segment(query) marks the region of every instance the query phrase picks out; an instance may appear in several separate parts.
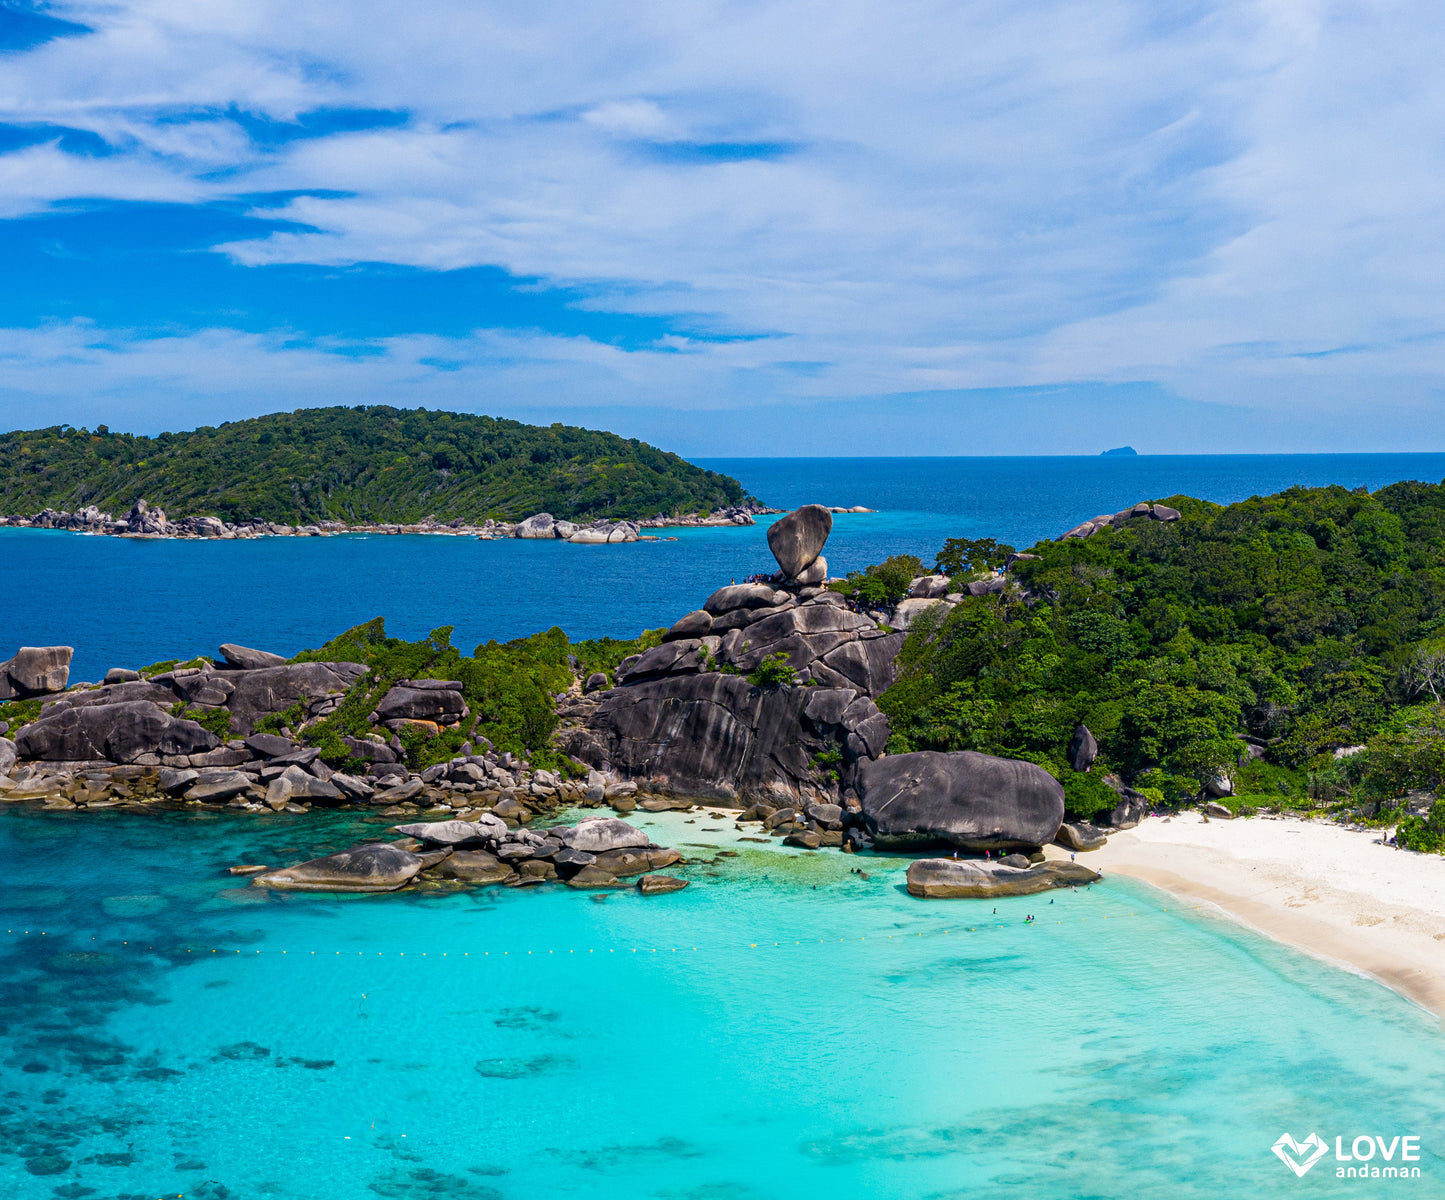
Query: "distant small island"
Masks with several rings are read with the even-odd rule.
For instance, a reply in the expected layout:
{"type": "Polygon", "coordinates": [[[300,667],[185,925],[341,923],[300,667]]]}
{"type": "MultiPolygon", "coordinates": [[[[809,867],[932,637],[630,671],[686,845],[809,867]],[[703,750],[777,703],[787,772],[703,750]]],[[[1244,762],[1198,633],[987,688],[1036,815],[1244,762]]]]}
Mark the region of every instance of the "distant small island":
{"type": "Polygon", "coordinates": [[[1128,445],[1106,450],[1102,452],[1101,456],[1137,456],[1137,451],[1131,446],[1128,445]]]}
{"type": "Polygon", "coordinates": [[[91,507],[125,513],[139,500],[190,516],[234,524],[269,522],[297,526],[437,521],[444,524],[514,522],[543,511],[563,521],[634,520],[761,508],[736,479],[702,468],[638,440],[556,423],[545,427],[478,415],[378,406],[301,409],[154,437],[62,426],[0,434],[0,513],[31,515],[43,509],[77,511],[91,507]]]}

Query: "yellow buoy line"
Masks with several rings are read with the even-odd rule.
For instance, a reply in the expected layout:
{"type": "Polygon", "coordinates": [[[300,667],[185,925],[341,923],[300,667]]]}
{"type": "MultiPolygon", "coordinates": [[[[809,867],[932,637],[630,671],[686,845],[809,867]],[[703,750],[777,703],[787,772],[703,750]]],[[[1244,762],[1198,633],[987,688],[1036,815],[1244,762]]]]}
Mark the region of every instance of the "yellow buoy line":
{"type": "MultiPolygon", "coordinates": [[[[705,946],[690,945],[666,946],[446,950],[296,949],[213,947],[161,947],[162,951],[171,955],[183,948],[188,956],[199,958],[251,959],[260,956],[284,956],[297,959],[346,957],[443,957],[473,959],[514,959],[550,956],[641,955],[709,953],[721,950],[764,949],[895,941],[902,943],[924,938],[993,932],[1016,928],[1043,929],[1075,923],[1075,918],[1058,917],[1051,921],[1037,916],[1032,921],[991,919],[972,925],[953,926],[940,930],[922,930],[906,933],[789,939],[783,938],[705,946]]],[[[158,949],[153,943],[125,940],[118,943],[101,943],[96,935],[91,937],[96,948],[112,952],[153,953],[158,949]]],[[[62,931],[7,929],[5,935],[16,940],[65,935],[62,931]]],[[[1133,912],[1077,917],[1078,923],[1118,921],[1141,915],[1133,912]]],[[[1145,916],[1197,910],[1203,906],[1196,905],[1189,909],[1157,909],[1145,916]]]]}

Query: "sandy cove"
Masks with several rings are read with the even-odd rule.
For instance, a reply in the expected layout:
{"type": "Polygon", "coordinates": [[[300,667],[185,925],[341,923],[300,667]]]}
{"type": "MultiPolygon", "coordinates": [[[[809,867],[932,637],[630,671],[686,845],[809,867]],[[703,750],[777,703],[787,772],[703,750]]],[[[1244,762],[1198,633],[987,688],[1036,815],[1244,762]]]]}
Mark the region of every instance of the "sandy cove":
{"type": "MultiPolygon", "coordinates": [[[[1381,831],[1357,831],[1288,817],[1204,821],[1192,812],[1169,818],[1147,818],[1139,827],[1110,835],[1107,847],[1078,857],[1107,876],[1115,872],[1143,880],[1176,896],[1209,903],[1258,932],[1324,960],[1369,975],[1445,1019],[1445,859],[1382,846],[1381,831]]],[[[1049,846],[1050,858],[1069,853],[1049,846]]]]}

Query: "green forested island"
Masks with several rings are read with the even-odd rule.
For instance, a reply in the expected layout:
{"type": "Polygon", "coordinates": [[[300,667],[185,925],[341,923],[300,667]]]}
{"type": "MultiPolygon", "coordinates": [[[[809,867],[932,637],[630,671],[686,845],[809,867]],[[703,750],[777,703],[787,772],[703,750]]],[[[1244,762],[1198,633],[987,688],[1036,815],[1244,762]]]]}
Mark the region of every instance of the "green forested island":
{"type": "MultiPolygon", "coordinates": [[[[899,658],[899,677],[878,703],[892,721],[891,751],[971,749],[1039,762],[1063,780],[1072,810],[1082,817],[1113,805],[1116,797],[1100,780],[1111,771],[1161,803],[1192,799],[1211,781],[1233,787],[1232,806],[1323,808],[1344,804],[1384,819],[1411,793],[1419,810],[1445,783],[1445,487],[1407,481],[1377,491],[1297,488],[1223,507],[1182,496],[1164,501],[1182,512],[1178,521],[1128,520],[1090,536],[1040,543],[1008,569],[1017,586],[925,612],[914,624],[899,658]],[[1101,758],[1087,775],[1070,769],[1065,752],[1079,722],[1097,737],[1101,758]]],[[[987,540],[955,539],[940,553],[936,568],[951,576],[953,590],[1005,563],[1013,549],[987,540]]],[[[898,598],[924,564],[899,558],[856,575],[841,587],[869,605],[898,598]]],[[[1406,817],[1402,830],[1417,845],[1445,846],[1444,802],[1428,817],[1406,817]]]]}
{"type": "Polygon", "coordinates": [[[561,519],[628,518],[709,511],[746,500],[741,484],[635,439],[559,424],[542,427],[477,415],[375,406],[304,409],[151,437],[61,426],[0,434],[0,513],[26,515],[48,508],[72,511],[91,504],[123,515],[138,498],[176,514],[213,516],[232,522],[263,520],[293,524],[333,519],[349,523],[496,518],[510,522],[544,510],[561,519]]]}

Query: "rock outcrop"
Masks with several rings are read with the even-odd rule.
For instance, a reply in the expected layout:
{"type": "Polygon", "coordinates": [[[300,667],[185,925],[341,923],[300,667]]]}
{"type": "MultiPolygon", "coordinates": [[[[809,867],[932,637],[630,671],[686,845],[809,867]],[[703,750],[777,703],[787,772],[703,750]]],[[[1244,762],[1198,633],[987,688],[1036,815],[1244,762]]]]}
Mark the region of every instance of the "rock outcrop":
{"type": "Polygon", "coordinates": [[[1046,771],[1032,763],[963,751],[907,753],[860,762],[857,784],[865,827],[878,845],[903,848],[949,845],[971,850],[1036,849],[1054,839],[1064,818],[1064,788],[1046,771]]]}
{"type": "Polygon", "coordinates": [[[14,741],[21,758],[52,761],[99,760],[128,764],[147,754],[186,755],[212,750],[219,746],[219,739],[195,722],[175,717],[157,705],[146,701],[127,701],[113,704],[64,707],[20,729],[14,741]]]}
{"type": "Polygon", "coordinates": [[[1010,896],[1030,895],[1056,888],[1083,885],[1095,882],[1102,876],[1081,864],[1071,862],[1047,861],[1028,868],[966,859],[936,858],[915,860],[907,870],[907,890],[911,895],[922,898],[992,899],[1010,896]]]}
{"type": "Polygon", "coordinates": [[[61,646],[44,647],[21,647],[12,658],[0,664],[0,701],[28,698],[62,692],[67,685],[73,648],[61,646]]]}
{"type": "Polygon", "coordinates": [[[1080,524],[1060,536],[1059,541],[1071,538],[1087,538],[1108,527],[1119,527],[1135,519],[1146,518],[1153,521],[1167,523],[1179,520],[1181,516],[1179,510],[1160,504],[1142,502],[1113,514],[1102,514],[1080,524]]]}

